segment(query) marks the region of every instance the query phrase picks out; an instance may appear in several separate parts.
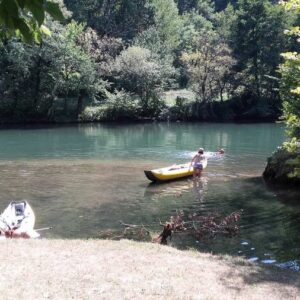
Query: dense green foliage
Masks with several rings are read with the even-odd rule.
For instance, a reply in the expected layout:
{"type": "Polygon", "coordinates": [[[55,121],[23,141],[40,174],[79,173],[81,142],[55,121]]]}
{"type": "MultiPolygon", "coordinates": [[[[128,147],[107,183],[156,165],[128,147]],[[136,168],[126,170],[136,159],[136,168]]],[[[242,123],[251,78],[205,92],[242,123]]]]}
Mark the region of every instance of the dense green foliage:
{"type": "MultiPolygon", "coordinates": [[[[279,74],[278,67],[284,58],[279,53],[297,50],[297,43],[292,36],[284,34],[284,30],[297,25],[300,19],[297,11],[284,9],[274,1],[264,0],[241,0],[237,1],[221,0],[111,0],[92,1],[64,0],[66,7],[59,0],[50,10],[51,2],[40,0],[32,1],[0,0],[0,30],[2,37],[0,44],[0,122],[17,121],[132,120],[148,118],[194,120],[273,120],[281,116],[282,102],[286,97],[284,92],[279,93],[279,79],[283,76],[283,86],[292,79],[286,74],[284,64],[279,74]],[[186,88],[194,92],[194,99],[179,98],[165,104],[163,96],[165,91],[179,88],[186,88]],[[28,26],[29,34],[20,27],[16,18],[21,18],[28,26]],[[59,23],[56,19],[62,19],[62,12],[65,17],[64,23],[59,23]],[[24,40],[30,41],[35,39],[36,43],[26,44],[24,40]]],[[[290,109],[286,99],[285,111],[290,109]]],[[[299,97],[294,93],[290,99],[299,97]]]]}
{"type": "Polygon", "coordinates": [[[127,41],[132,39],[137,34],[142,31],[147,29],[154,22],[152,9],[149,5],[149,0],[111,0],[113,1],[105,0],[94,1],[86,0],[65,0],[64,2],[68,8],[73,14],[73,18],[79,22],[85,22],[89,26],[97,31],[101,35],[107,35],[121,38],[127,41]]]}
{"type": "Polygon", "coordinates": [[[244,90],[244,93],[250,95],[252,99],[259,101],[261,99],[267,99],[276,105],[277,104],[278,96],[276,89],[278,90],[278,81],[273,79],[277,76],[276,71],[280,61],[280,54],[285,48],[287,41],[284,35],[284,30],[288,25],[288,19],[284,9],[280,6],[273,5],[267,1],[257,0],[250,1],[248,0],[241,0],[238,4],[238,10],[232,26],[231,39],[231,44],[237,61],[236,70],[241,74],[241,86],[244,90]]]}
{"type": "MultiPolygon", "coordinates": [[[[283,116],[287,125],[287,132],[290,139],[284,143],[283,146],[278,149],[269,160],[264,175],[266,178],[276,182],[285,183],[293,183],[299,187],[300,177],[300,55],[299,51],[287,52],[282,54],[284,61],[280,66],[279,70],[281,75],[280,94],[283,101],[283,116]]],[[[285,3],[285,8],[289,11],[291,10],[300,13],[300,0],[291,0],[285,3]]],[[[299,39],[300,35],[299,27],[296,26],[285,32],[296,39],[299,39]]]]}
{"type": "Polygon", "coordinates": [[[3,37],[7,37],[16,35],[28,42],[32,42],[34,40],[38,43],[41,41],[42,33],[49,34],[49,31],[43,24],[47,12],[52,18],[61,21],[65,19],[59,5],[59,4],[51,1],[43,0],[0,0],[0,35],[3,37]]]}
{"type": "MultiPolygon", "coordinates": [[[[280,72],[282,76],[281,85],[281,94],[283,101],[284,115],[287,125],[287,129],[291,140],[284,144],[284,149],[289,152],[297,154],[292,163],[294,167],[292,177],[297,177],[300,181],[300,52],[291,52],[283,53],[284,63],[280,65],[280,72]]],[[[292,0],[286,4],[286,9],[291,10],[289,9],[295,10],[300,13],[300,0],[292,0]]],[[[292,27],[288,33],[297,38],[299,43],[300,32],[299,27],[292,27]]]]}
{"type": "Polygon", "coordinates": [[[51,37],[44,39],[42,44],[35,44],[31,45],[22,43],[19,39],[11,39],[5,42],[0,46],[1,58],[1,87],[0,91],[1,103],[0,115],[2,120],[9,120],[40,121],[55,120],[55,114],[61,112],[61,114],[67,116],[68,112],[68,103],[69,99],[74,99],[76,106],[74,113],[79,114],[82,109],[82,102],[85,95],[92,97],[98,97],[102,90],[105,90],[105,83],[99,78],[94,60],[90,56],[83,48],[76,44],[77,38],[82,32],[83,26],[71,22],[65,28],[57,23],[52,23],[48,25],[52,32],[51,37]]]}

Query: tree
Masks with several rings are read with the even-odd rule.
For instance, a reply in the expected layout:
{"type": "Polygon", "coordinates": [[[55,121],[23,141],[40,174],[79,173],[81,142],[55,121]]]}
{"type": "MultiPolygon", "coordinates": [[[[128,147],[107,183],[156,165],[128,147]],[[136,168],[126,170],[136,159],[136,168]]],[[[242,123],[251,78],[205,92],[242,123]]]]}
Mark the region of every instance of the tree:
{"type": "Polygon", "coordinates": [[[234,60],[231,55],[231,51],[227,45],[221,41],[219,37],[212,32],[208,33],[203,33],[196,38],[195,39],[195,43],[197,47],[195,51],[190,53],[183,53],[182,59],[186,66],[189,78],[190,85],[195,93],[199,102],[206,103],[213,101],[219,95],[221,100],[223,100],[223,94],[224,90],[228,84],[230,76],[229,75],[234,64],[234,60]]]}
{"type": "Polygon", "coordinates": [[[186,12],[189,12],[196,9],[197,8],[198,0],[175,0],[176,3],[179,11],[181,15],[182,14],[186,12]]]}
{"type": "Polygon", "coordinates": [[[216,27],[215,29],[219,35],[226,43],[230,43],[231,42],[232,34],[231,29],[232,31],[233,25],[236,21],[236,16],[237,18],[236,12],[234,8],[230,3],[225,9],[220,12],[216,14],[216,27]]]}
{"type": "Polygon", "coordinates": [[[130,40],[139,33],[147,29],[153,22],[153,10],[148,4],[150,0],[104,0],[100,1],[88,0],[65,0],[65,3],[68,9],[73,12],[73,18],[79,22],[86,22],[88,26],[94,29],[101,36],[106,35],[112,37],[121,38],[126,41],[130,40]]]}
{"type": "Polygon", "coordinates": [[[111,73],[110,66],[114,60],[120,53],[123,50],[124,46],[122,39],[106,36],[107,35],[100,37],[96,31],[90,28],[88,28],[78,36],[78,45],[88,53],[92,57],[95,62],[97,66],[97,71],[99,76],[105,79],[110,80],[111,73]]]}
{"type": "MultiPolygon", "coordinates": [[[[280,65],[279,70],[282,76],[280,89],[282,98],[284,103],[284,116],[287,123],[289,136],[292,138],[292,142],[289,145],[287,142],[286,146],[292,146],[293,150],[300,149],[300,52],[287,52],[282,54],[284,59],[284,63],[280,65]]],[[[285,5],[286,9],[291,10],[295,10],[300,14],[300,2],[297,0],[290,0],[285,5]]],[[[290,29],[287,33],[290,35],[296,36],[299,40],[300,36],[300,32],[299,27],[295,27],[290,29]]]]}
{"type": "Polygon", "coordinates": [[[178,9],[174,1],[175,0],[151,0],[150,5],[154,11],[154,21],[155,27],[162,42],[168,49],[173,50],[178,46],[179,42],[179,32],[181,24],[181,18],[180,20],[178,9]]]}
{"type": "Polygon", "coordinates": [[[58,3],[45,0],[0,0],[0,34],[2,39],[16,35],[23,38],[27,42],[33,42],[31,41],[41,42],[42,33],[50,34],[49,30],[43,25],[46,13],[56,20],[63,21],[64,17],[61,9],[58,3]]]}
{"type": "Polygon", "coordinates": [[[53,33],[50,37],[46,37],[41,44],[24,44],[19,39],[13,38],[0,46],[0,66],[1,70],[0,77],[0,99],[1,113],[2,117],[17,121],[24,120],[51,120],[55,111],[55,102],[61,102],[62,98],[64,102],[64,114],[67,114],[67,103],[72,97],[76,102],[76,115],[81,113],[83,101],[83,97],[87,96],[90,98],[98,97],[101,92],[105,91],[105,85],[101,78],[97,73],[97,66],[94,60],[85,49],[80,46],[78,42],[78,38],[83,32],[84,26],[71,22],[65,28],[57,22],[49,21],[47,25],[53,33]]]}
{"type": "Polygon", "coordinates": [[[174,73],[174,69],[170,66],[167,68],[159,63],[159,59],[150,50],[134,46],[126,49],[117,57],[112,67],[112,73],[115,77],[117,88],[123,88],[127,91],[138,95],[143,109],[144,114],[152,113],[157,110],[159,103],[160,93],[167,84],[169,79],[174,73]]]}
{"type": "Polygon", "coordinates": [[[197,47],[197,43],[195,43],[195,38],[202,32],[212,32],[213,30],[213,24],[208,20],[194,11],[192,12],[183,14],[182,17],[182,26],[180,32],[180,41],[179,50],[187,52],[195,50],[195,47],[197,47]]]}
{"type": "MultiPolygon", "coordinates": [[[[279,70],[281,74],[280,94],[283,100],[284,116],[287,126],[287,132],[290,138],[288,142],[284,142],[283,147],[279,147],[275,153],[268,159],[268,163],[264,172],[263,175],[266,179],[277,183],[292,184],[299,187],[300,177],[300,79],[300,56],[299,52],[287,52],[282,54],[284,59],[284,63],[280,65],[279,70]]],[[[290,0],[283,5],[288,11],[292,10],[299,14],[300,12],[300,0],[290,0]]],[[[297,37],[299,42],[300,33],[299,26],[292,28],[286,33],[297,37]]]]}
{"type": "Polygon", "coordinates": [[[214,0],[215,8],[217,12],[220,12],[224,10],[228,5],[232,6],[230,5],[236,6],[237,2],[237,0],[214,0]]]}
{"type": "Polygon", "coordinates": [[[177,4],[180,14],[182,14],[191,12],[195,12],[209,20],[212,20],[215,12],[215,8],[214,1],[208,0],[174,0],[177,4]]]}
{"type": "Polygon", "coordinates": [[[289,20],[288,16],[279,5],[273,5],[266,0],[240,0],[238,3],[238,8],[235,19],[232,26],[231,46],[233,47],[234,55],[237,60],[237,67],[236,71],[242,73],[244,79],[241,83],[245,89],[245,94],[251,94],[253,99],[258,100],[263,98],[278,99],[278,94],[275,89],[278,88],[277,83],[273,78],[277,76],[277,67],[280,62],[280,54],[286,46],[286,39],[283,32],[286,27],[289,20]]]}
{"type": "Polygon", "coordinates": [[[181,57],[182,53],[185,52],[189,53],[197,50],[197,44],[195,41],[199,35],[203,32],[213,32],[213,26],[212,22],[208,20],[203,16],[199,14],[194,10],[190,11],[191,12],[186,12],[181,16],[182,20],[182,25],[180,29],[180,41],[179,45],[176,50],[176,55],[175,64],[176,68],[180,71],[180,78],[179,83],[181,87],[187,87],[188,77],[186,73],[186,69],[183,64],[181,57]]]}
{"type": "Polygon", "coordinates": [[[198,0],[197,5],[196,12],[202,16],[206,19],[212,22],[214,21],[215,17],[215,11],[214,2],[210,0],[198,0]]]}
{"type": "Polygon", "coordinates": [[[284,57],[284,63],[280,65],[280,72],[282,76],[281,83],[281,95],[284,102],[284,116],[286,120],[288,127],[289,136],[298,140],[299,142],[300,136],[300,80],[299,82],[300,74],[300,54],[296,52],[288,52],[281,55],[284,57]]]}
{"type": "Polygon", "coordinates": [[[155,55],[155,59],[165,68],[169,70],[174,61],[175,52],[178,47],[180,40],[181,17],[179,16],[177,7],[173,0],[151,0],[149,6],[152,8],[154,16],[154,24],[149,27],[145,30],[140,33],[135,37],[133,41],[133,45],[138,47],[148,49],[155,55]]]}
{"type": "Polygon", "coordinates": [[[78,40],[84,29],[84,25],[78,24],[74,21],[73,21],[66,26],[66,30],[62,34],[58,36],[58,41],[62,46],[58,50],[58,56],[55,61],[58,73],[56,78],[57,82],[57,90],[60,96],[63,96],[65,105],[64,109],[67,111],[67,102],[69,97],[77,97],[77,110],[76,115],[78,117],[82,110],[83,100],[84,96],[94,97],[98,93],[105,88],[105,84],[97,74],[96,64],[87,51],[86,51],[79,45],[78,40]]]}
{"type": "Polygon", "coordinates": [[[133,45],[139,47],[147,49],[156,54],[163,59],[169,58],[171,55],[171,61],[172,59],[172,49],[166,45],[162,39],[158,30],[156,26],[150,26],[148,29],[140,33],[135,37],[133,41],[133,45]]]}

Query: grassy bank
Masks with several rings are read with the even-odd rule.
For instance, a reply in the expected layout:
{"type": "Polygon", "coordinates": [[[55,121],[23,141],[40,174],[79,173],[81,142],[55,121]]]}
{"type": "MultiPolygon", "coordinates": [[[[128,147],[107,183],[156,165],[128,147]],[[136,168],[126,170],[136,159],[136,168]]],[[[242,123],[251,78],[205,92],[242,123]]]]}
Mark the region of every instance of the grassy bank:
{"type": "Polygon", "coordinates": [[[1,242],[0,247],[2,255],[0,285],[1,298],[6,300],[13,299],[271,299],[300,299],[300,274],[281,270],[277,268],[267,268],[253,265],[238,258],[222,257],[190,251],[184,252],[165,246],[125,241],[120,242],[99,240],[7,240],[1,242]]]}

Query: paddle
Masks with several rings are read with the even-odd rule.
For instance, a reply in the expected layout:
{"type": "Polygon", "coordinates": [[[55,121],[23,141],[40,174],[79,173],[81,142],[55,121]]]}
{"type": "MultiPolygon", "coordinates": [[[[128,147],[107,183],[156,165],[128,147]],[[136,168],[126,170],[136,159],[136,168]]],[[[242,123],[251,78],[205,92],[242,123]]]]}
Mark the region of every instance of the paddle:
{"type": "Polygon", "coordinates": [[[50,230],[54,228],[52,227],[42,227],[44,228],[35,229],[35,231],[39,231],[50,230]]]}

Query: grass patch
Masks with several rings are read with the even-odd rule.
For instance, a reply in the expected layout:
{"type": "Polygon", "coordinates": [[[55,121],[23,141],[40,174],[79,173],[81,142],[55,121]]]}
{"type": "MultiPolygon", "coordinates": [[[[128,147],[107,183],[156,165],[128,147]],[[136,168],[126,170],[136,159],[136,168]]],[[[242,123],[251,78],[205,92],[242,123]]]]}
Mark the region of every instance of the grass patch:
{"type": "Polygon", "coordinates": [[[253,264],[244,266],[234,262],[235,258],[221,259],[217,256],[193,251],[180,251],[171,247],[148,243],[143,243],[124,240],[119,241],[99,240],[4,240],[0,245],[2,253],[9,253],[1,263],[1,274],[0,287],[2,299],[148,299],[269,299],[271,294],[273,299],[296,299],[300,294],[300,274],[278,270],[273,272],[268,268],[261,267],[253,264]]]}
{"type": "Polygon", "coordinates": [[[182,89],[180,90],[171,90],[164,92],[163,99],[165,102],[167,106],[174,106],[176,103],[176,98],[178,97],[186,99],[186,103],[195,101],[195,95],[193,92],[186,89],[182,89]]]}

